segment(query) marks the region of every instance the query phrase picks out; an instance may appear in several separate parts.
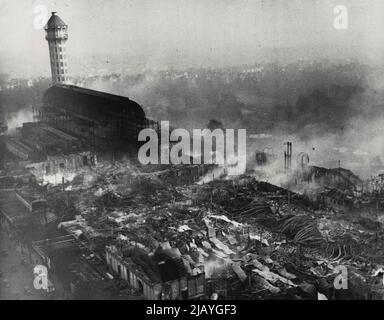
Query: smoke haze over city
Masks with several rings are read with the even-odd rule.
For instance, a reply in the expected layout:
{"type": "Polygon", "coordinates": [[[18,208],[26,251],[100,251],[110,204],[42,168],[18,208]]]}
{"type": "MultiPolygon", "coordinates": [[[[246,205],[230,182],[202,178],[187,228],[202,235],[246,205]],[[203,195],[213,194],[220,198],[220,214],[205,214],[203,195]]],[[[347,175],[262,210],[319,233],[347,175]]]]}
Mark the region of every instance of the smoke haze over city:
{"type": "Polygon", "coordinates": [[[336,62],[354,59],[370,62],[383,60],[384,26],[383,20],[384,6],[381,0],[363,1],[342,1],[348,9],[348,30],[335,30],[333,25],[336,14],[332,11],[340,2],[333,0],[320,1],[296,0],[292,1],[276,0],[265,1],[259,0],[233,1],[210,0],[184,1],[115,0],[106,2],[101,0],[25,1],[19,0],[13,1],[1,0],[0,5],[0,28],[3,32],[0,41],[0,72],[6,72],[18,77],[49,74],[45,40],[41,37],[42,29],[37,29],[41,15],[49,15],[51,11],[60,11],[71,27],[71,44],[68,48],[68,54],[72,62],[70,68],[72,75],[86,75],[90,65],[99,69],[126,70],[136,73],[146,69],[162,70],[168,68],[185,69],[191,67],[226,67],[234,65],[276,61],[286,63],[300,59],[329,59],[336,62]],[[27,61],[23,68],[16,62],[20,59],[27,61]],[[40,9],[44,5],[48,12],[40,9]]]}

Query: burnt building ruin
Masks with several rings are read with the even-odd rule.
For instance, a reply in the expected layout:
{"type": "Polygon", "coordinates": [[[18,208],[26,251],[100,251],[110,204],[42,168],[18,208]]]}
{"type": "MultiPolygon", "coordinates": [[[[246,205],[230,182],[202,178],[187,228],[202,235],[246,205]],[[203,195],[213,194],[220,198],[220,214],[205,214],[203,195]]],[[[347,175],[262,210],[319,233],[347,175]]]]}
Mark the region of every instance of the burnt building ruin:
{"type": "Polygon", "coordinates": [[[83,142],[86,147],[99,150],[136,150],[138,133],[153,122],[147,119],[141,106],[137,103],[129,98],[70,85],[57,84],[48,89],[44,94],[43,105],[36,113],[38,120],[49,125],[76,137],[83,142]]]}
{"type": "Polygon", "coordinates": [[[71,85],[68,75],[65,44],[68,38],[68,27],[54,11],[45,28],[49,48],[52,77],[52,85],[44,94],[41,105],[33,108],[33,122],[23,123],[14,136],[8,136],[4,138],[4,145],[10,155],[7,167],[13,168],[18,167],[27,168],[40,179],[49,175],[78,170],[81,166],[90,166],[95,165],[97,155],[111,155],[116,156],[121,154],[136,155],[138,147],[138,135],[141,130],[148,127],[157,128],[157,122],[147,119],[143,108],[136,102],[126,97],[71,85]]]}

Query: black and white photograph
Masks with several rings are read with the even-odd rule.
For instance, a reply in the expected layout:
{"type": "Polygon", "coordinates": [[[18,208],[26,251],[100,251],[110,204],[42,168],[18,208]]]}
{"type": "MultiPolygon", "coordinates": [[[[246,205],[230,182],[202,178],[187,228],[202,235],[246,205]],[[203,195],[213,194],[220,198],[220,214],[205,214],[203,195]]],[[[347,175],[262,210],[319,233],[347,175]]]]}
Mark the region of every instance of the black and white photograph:
{"type": "Polygon", "coordinates": [[[384,300],[384,0],[0,0],[0,300],[124,300],[127,305],[147,301],[141,315],[164,315],[175,318],[221,315],[229,319],[240,311],[236,301],[295,300],[384,300]]]}

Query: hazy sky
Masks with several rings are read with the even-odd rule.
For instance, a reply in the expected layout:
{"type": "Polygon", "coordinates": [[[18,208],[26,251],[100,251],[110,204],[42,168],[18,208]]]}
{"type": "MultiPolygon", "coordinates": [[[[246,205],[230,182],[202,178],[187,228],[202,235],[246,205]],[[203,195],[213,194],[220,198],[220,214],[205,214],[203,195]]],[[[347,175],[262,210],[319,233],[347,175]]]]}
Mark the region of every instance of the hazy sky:
{"type": "Polygon", "coordinates": [[[20,0],[0,0],[0,72],[7,72],[21,75],[31,73],[49,75],[48,50],[44,35],[44,30],[34,28],[34,21],[37,15],[33,12],[38,5],[46,6],[49,16],[51,11],[57,11],[59,16],[69,25],[69,39],[67,45],[68,54],[78,62],[92,54],[104,57],[111,63],[123,55],[127,57],[127,66],[140,64],[145,66],[161,68],[174,65],[185,67],[200,65],[213,65],[238,64],[256,62],[262,49],[274,47],[281,48],[293,48],[308,47],[332,52],[336,58],[342,56],[384,58],[384,0],[203,0],[20,0]],[[333,10],[336,5],[345,5],[348,10],[348,30],[336,30],[333,25],[335,17],[333,10]]]}

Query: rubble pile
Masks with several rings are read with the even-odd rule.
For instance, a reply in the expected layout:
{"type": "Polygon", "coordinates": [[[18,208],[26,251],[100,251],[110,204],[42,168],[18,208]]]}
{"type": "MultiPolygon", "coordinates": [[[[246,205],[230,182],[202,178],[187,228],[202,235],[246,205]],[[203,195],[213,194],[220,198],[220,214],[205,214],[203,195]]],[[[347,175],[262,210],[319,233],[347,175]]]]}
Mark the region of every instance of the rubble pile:
{"type": "Polygon", "coordinates": [[[354,221],[338,216],[331,210],[314,210],[301,196],[251,177],[244,176],[225,180],[214,180],[208,183],[198,184],[195,178],[182,184],[175,184],[167,182],[159,177],[173,171],[153,170],[142,172],[131,164],[120,162],[113,165],[99,165],[95,172],[85,173],[65,184],[65,191],[76,210],[76,218],[62,223],[60,227],[74,235],[102,256],[106,246],[115,246],[123,256],[133,261],[154,279],[160,281],[151,259],[164,243],[171,250],[177,250],[179,257],[191,274],[196,268],[204,270],[207,286],[207,296],[216,295],[220,298],[263,299],[331,299],[340,298],[340,293],[334,289],[334,280],[338,273],[338,266],[343,265],[347,267],[349,288],[343,292],[347,298],[364,298],[373,293],[368,290],[368,283],[377,283],[377,276],[371,275],[384,263],[380,261],[384,249],[378,242],[384,234],[364,228],[358,220],[354,221]],[[376,241],[377,247],[371,246],[376,241]]]}

